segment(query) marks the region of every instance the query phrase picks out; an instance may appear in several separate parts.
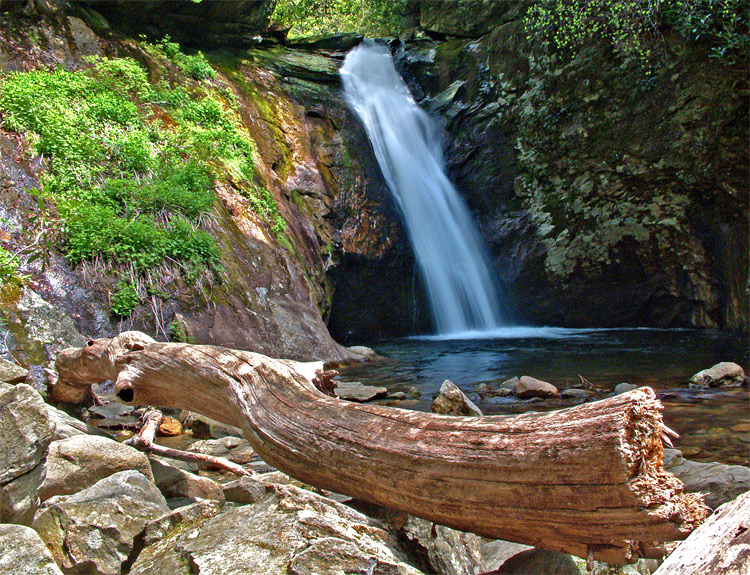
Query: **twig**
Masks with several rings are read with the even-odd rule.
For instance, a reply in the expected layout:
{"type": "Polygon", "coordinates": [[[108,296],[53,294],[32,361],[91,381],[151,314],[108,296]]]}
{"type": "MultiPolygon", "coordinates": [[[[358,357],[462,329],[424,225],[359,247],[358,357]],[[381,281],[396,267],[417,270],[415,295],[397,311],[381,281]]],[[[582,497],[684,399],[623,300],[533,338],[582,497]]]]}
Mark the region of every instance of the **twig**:
{"type": "Polygon", "coordinates": [[[237,475],[251,476],[255,475],[255,471],[247,469],[224,458],[163,447],[154,443],[154,437],[163,419],[162,411],[149,407],[142,417],[142,427],[139,433],[123,443],[144,452],[182,461],[193,462],[228,471],[237,475]]]}

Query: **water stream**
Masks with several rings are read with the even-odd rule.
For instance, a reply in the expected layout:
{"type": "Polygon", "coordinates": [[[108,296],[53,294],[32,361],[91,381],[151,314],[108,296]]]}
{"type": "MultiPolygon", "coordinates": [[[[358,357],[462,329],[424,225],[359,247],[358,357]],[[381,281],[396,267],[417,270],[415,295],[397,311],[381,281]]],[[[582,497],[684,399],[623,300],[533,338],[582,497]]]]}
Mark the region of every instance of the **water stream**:
{"type": "Polygon", "coordinates": [[[346,99],[363,123],[386,181],[400,209],[426,288],[438,334],[451,335],[497,329],[505,323],[499,293],[494,281],[486,251],[466,206],[447,177],[438,130],[432,119],[416,105],[403,80],[396,71],[388,48],[366,41],[348,54],[341,71],[346,99]]]}

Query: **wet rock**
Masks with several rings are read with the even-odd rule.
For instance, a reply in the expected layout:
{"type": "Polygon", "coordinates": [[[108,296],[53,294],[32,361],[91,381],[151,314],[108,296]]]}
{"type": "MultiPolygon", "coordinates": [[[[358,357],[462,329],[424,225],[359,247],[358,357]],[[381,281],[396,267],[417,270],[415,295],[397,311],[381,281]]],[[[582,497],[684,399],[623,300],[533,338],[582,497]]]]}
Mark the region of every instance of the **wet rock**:
{"type": "Polygon", "coordinates": [[[242,437],[242,431],[240,428],[228,425],[196,413],[183,410],[180,416],[180,420],[183,426],[189,428],[192,432],[193,436],[200,439],[219,439],[227,436],[242,437]]]}
{"type": "Polygon", "coordinates": [[[0,357],[0,382],[5,382],[11,384],[23,383],[28,375],[28,370],[12,362],[0,357]]]}
{"type": "Polygon", "coordinates": [[[171,417],[165,416],[159,426],[158,431],[159,435],[169,437],[175,436],[179,435],[183,433],[183,429],[181,423],[176,419],[171,417]]]}
{"type": "Polygon", "coordinates": [[[404,524],[398,531],[399,539],[409,552],[417,556],[425,567],[424,571],[428,573],[438,573],[442,575],[477,575],[485,571],[482,560],[481,551],[481,538],[473,534],[454,530],[444,526],[434,524],[430,521],[412,516],[409,516],[404,524]]]}
{"type": "Polygon", "coordinates": [[[257,479],[249,477],[243,477],[223,485],[224,495],[227,501],[235,502],[241,504],[255,503],[261,500],[267,494],[267,484],[257,479]]]}
{"type": "Polygon", "coordinates": [[[702,370],[691,377],[690,383],[700,387],[722,387],[726,386],[733,387],[743,385],[745,378],[744,370],[738,364],[729,362],[721,362],[708,369],[702,370]]]}
{"type": "Polygon", "coordinates": [[[130,575],[188,575],[199,570],[202,575],[238,575],[249,573],[256,575],[276,575],[280,573],[307,575],[358,573],[377,573],[385,575],[420,575],[420,571],[406,563],[393,537],[378,522],[347,507],[308,491],[291,486],[277,486],[257,503],[226,509],[216,516],[165,538],[143,550],[130,570],[130,575]]]}
{"type": "Polygon", "coordinates": [[[200,500],[212,500],[223,506],[225,499],[221,485],[206,477],[202,477],[171,465],[161,458],[153,457],[150,460],[154,481],[164,497],[170,500],[178,500],[182,504],[186,504],[200,500]]]}
{"type": "Polygon", "coordinates": [[[432,412],[442,414],[461,416],[481,416],[483,412],[452,382],[446,379],[442,385],[437,396],[433,402],[431,408],[432,412]]]}
{"type": "Polygon", "coordinates": [[[101,480],[92,486],[50,506],[38,516],[33,525],[62,569],[67,572],[91,575],[118,575],[133,550],[134,541],[149,522],[170,512],[164,498],[154,484],[138,471],[122,471],[101,480]]]}
{"type": "Polygon", "coordinates": [[[213,440],[204,440],[198,441],[188,447],[187,451],[209,455],[217,457],[222,457],[239,464],[248,464],[257,457],[249,442],[245,439],[232,436],[228,436],[213,440]]]}
{"type": "Polygon", "coordinates": [[[37,491],[44,478],[45,472],[44,465],[47,449],[52,439],[54,426],[48,417],[46,405],[38,392],[26,384],[12,385],[0,382],[0,523],[30,524],[38,505],[37,491]]]}
{"type": "Polygon", "coordinates": [[[739,465],[727,465],[715,462],[707,463],[694,462],[684,459],[680,450],[670,449],[664,449],[664,462],[665,468],[678,477],[684,484],[687,491],[697,493],[706,493],[705,503],[714,510],[720,505],[733,499],[743,492],[750,490],[750,468],[739,465]]]}
{"type": "Polygon", "coordinates": [[[365,362],[375,360],[381,357],[372,349],[368,347],[364,346],[350,346],[346,348],[352,356],[355,361],[365,362]]]}
{"type": "Polygon", "coordinates": [[[519,398],[526,399],[538,397],[540,398],[551,397],[558,395],[558,390],[554,385],[534,378],[529,376],[522,376],[519,380],[516,391],[519,398]]]}
{"type": "Polygon", "coordinates": [[[383,387],[369,386],[358,382],[338,381],[337,386],[335,391],[339,398],[350,401],[361,402],[365,402],[380,398],[387,396],[387,389],[383,387]]]}
{"type": "Polygon", "coordinates": [[[561,393],[560,391],[560,397],[568,399],[588,399],[596,396],[596,393],[594,391],[587,389],[574,388],[564,389],[561,393]]]}
{"type": "Polygon", "coordinates": [[[0,524],[0,573],[7,575],[62,575],[51,554],[37,533],[29,527],[20,525],[0,524]]]}
{"type": "Polygon", "coordinates": [[[69,495],[80,491],[93,485],[102,479],[119,472],[131,470],[141,472],[147,479],[154,481],[148,458],[142,453],[131,447],[104,437],[84,435],[75,435],[68,438],[52,442],[49,447],[46,477],[38,492],[41,502],[55,495],[69,495]]]}
{"type": "Polygon", "coordinates": [[[639,386],[625,382],[615,385],[615,394],[620,394],[624,393],[638,389],[639,386]]]}

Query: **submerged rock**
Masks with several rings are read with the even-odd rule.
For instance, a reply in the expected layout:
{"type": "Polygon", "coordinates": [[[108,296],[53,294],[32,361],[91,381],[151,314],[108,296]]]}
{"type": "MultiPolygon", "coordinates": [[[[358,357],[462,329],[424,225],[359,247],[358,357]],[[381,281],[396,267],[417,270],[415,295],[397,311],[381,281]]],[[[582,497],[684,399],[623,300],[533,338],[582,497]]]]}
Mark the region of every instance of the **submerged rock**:
{"type": "Polygon", "coordinates": [[[0,523],[30,524],[39,503],[37,491],[44,479],[45,472],[44,464],[48,447],[55,427],[48,417],[46,405],[38,392],[26,384],[12,385],[0,382],[0,523]]]}
{"type": "Polygon", "coordinates": [[[738,364],[730,362],[721,362],[708,369],[702,370],[691,377],[690,383],[702,387],[720,387],[729,386],[731,387],[743,385],[745,378],[744,370],[738,364]]]}
{"type": "Polygon", "coordinates": [[[451,381],[445,380],[440,388],[439,393],[432,404],[431,409],[434,413],[461,416],[483,416],[481,410],[451,381]]]}
{"type": "Polygon", "coordinates": [[[0,524],[0,572],[4,575],[62,575],[51,554],[37,533],[29,527],[20,525],[0,524]]]}
{"type": "Polygon", "coordinates": [[[122,471],[101,480],[92,486],[50,506],[38,516],[33,525],[52,553],[58,565],[65,571],[90,575],[119,575],[133,550],[136,537],[142,532],[147,523],[169,512],[165,499],[154,484],[138,471],[122,471]]]}
{"type": "Polygon", "coordinates": [[[129,446],[104,437],[84,435],[79,434],[68,438],[52,442],[49,447],[46,477],[38,492],[41,502],[55,495],[68,495],[76,493],[93,485],[104,478],[119,472],[132,470],[140,472],[148,479],[154,481],[149,460],[144,454],[129,446]]]}
{"type": "Polygon", "coordinates": [[[171,534],[143,550],[130,570],[130,575],[189,575],[199,570],[202,575],[276,575],[280,573],[299,575],[343,575],[347,573],[376,573],[386,575],[420,575],[420,571],[406,563],[393,537],[376,521],[348,507],[297,487],[274,485],[271,491],[257,503],[225,510],[217,516],[171,534]]]}
{"type": "Polygon", "coordinates": [[[516,390],[516,392],[519,398],[524,399],[539,397],[541,398],[552,397],[558,395],[558,390],[554,385],[534,378],[529,376],[522,376],[519,380],[516,390]]]}

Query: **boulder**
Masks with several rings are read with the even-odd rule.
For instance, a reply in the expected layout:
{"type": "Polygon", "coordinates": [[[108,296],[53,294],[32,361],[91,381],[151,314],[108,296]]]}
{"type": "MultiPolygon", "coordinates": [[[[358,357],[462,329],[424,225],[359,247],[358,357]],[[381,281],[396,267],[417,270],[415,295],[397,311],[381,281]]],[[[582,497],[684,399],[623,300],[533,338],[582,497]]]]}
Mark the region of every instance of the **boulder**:
{"type": "Polygon", "coordinates": [[[530,548],[515,554],[506,560],[494,573],[498,575],[521,575],[551,573],[558,575],[583,575],[581,570],[572,556],[566,554],[534,548],[530,548]]]}
{"type": "Polygon", "coordinates": [[[71,416],[63,411],[45,403],[47,411],[47,415],[54,426],[54,431],[52,437],[53,441],[63,439],[77,435],[85,434],[94,429],[82,421],[71,416]]]}
{"type": "Polygon", "coordinates": [[[228,436],[213,440],[199,440],[186,449],[191,452],[225,458],[242,465],[249,463],[257,456],[248,441],[242,438],[231,436],[228,436]]]}
{"type": "Polygon", "coordinates": [[[155,483],[166,499],[172,500],[176,499],[186,502],[194,502],[200,500],[212,500],[223,506],[225,499],[221,485],[206,477],[202,477],[168,464],[165,460],[153,456],[150,461],[155,483]]]}
{"type": "Polygon", "coordinates": [[[140,472],[148,479],[154,481],[148,458],[142,453],[131,447],[104,437],[84,435],[75,435],[68,438],[52,442],[49,448],[46,477],[39,490],[39,498],[43,501],[53,496],[73,494],[91,486],[106,477],[122,471],[134,470],[140,472]]]}
{"type": "Polygon", "coordinates": [[[387,389],[384,387],[369,386],[358,382],[337,381],[337,386],[335,391],[339,398],[350,401],[365,402],[387,396],[387,389]]]}
{"type": "Polygon", "coordinates": [[[706,494],[705,503],[713,509],[724,503],[732,500],[742,493],[750,490],[750,468],[739,465],[728,465],[716,462],[704,463],[690,461],[683,458],[681,451],[674,449],[664,449],[664,462],[665,468],[678,477],[684,483],[686,491],[706,494]]]}
{"type": "Polygon", "coordinates": [[[574,388],[564,389],[561,393],[560,391],[560,396],[567,399],[583,399],[583,400],[597,396],[594,391],[588,389],[574,388]]]}
{"type": "Polygon", "coordinates": [[[242,431],[240,428],[228,425],[199,414],[189,411],[183,411],[180,416],[180,420],[183,426],[190,429],[194,437],[201,439],[217,439],[228,436],[242,437],[242,431]]]}
{"type": "Polygon", "coordinates": [[[445,380],[442,385],[437,396],[433,402],[431,408],[432,412],[442,414],[461,416],[483,416],[481,410],[451,381],[445,380]]]}
{"type": "Polygon", "coordinates": [[[266,494],[268,490],[268,485],[260,480],[253,477],[246,476],[223,485],[223,490],[226,500],[242,504],[255,503],[261,500],[266,494]]]}
{"type": "Polygon", "coordinates": [[[134,541],[149,522],[170,512],[164,498],[155,485],[139,471],[121,471],[105,478],[88,488],[51,505],[37,517],[32,526],[40,535],[55,559],[65,572],[92,575],[119,575],[134,549],[134,541]]]}
{"type": "Polygon", "coordinates": [[[37,533],[29,527],[9,524],[0,524],[0,572],[4,575],[62,575],[51,554],[37,533]]]}
{"type": "Polygon", "coordinates": [[[721,362],[708,369],[702,370],[691,377],[690,383],[702,387],[718,387],[729,386],[733,387],[743,385],[745,378],[745,374],[743,368],[736,363],[726,362],[721,362]]]}
{"type": "Polygon", "coordinates": [[[44,465],[47,449],[52,439],[54,426],[48,417],[46,405],[39,393],[26,384],[11,385],[6,383],[0,383],[0,523],[9,523],[30,524],[38,505],[37,490],[44,479],[45,472],[44,465]]]}
{"type": "Polygon", "coordinates": [[[28,375],[28,370],[12,362],[0,357],[0,382],[3,382],[11,384],[23,383],[28,375]]]}
{"type": "Polygon", "coordinates": [[[221,511],[222,505],[215,501],[201,500],[185,506],[180,507],[167,514],[160,517],[148,523],[144,529],[141,538],[143,545],[148,546],[163,540],[176,530],[183,529],[187,526],[197,524],[208,518],[215,516],[221,511]]]}
{"type": "Polygon", "coordinates": [[[620,394],[628,392],[637,389],[639,386],[625,382],[616,385],[614,390],[615,394],[620,394]]]}
{"type": "Polygon", "coordinates": [[[554,385],[534,378],[529,376],[522,376],[519,380],[516,391],[519,398],[525,399],[537,397],[543,398],[548,397],[552,397],[558,395],[558,390],[554,385]]]}
{"type": "Polygon", "coordinates": [[[343,575],[347,573],[364,573],[390,575],[420,575],[420,571],[406,563],[393,536],[388,533],[380,523],[348,507],[297,487],[274,485],[269,493],[256,503],[223,510],[219,515],[195,525],[172,533],[142,551],[132,566],[129,575],[187,575],[200,571],[201,575],[276,575],[281,572],[296,575],[343,575]]]}
{"type": "Polygon", "coordinates": [[[481,538],[473,534],[455,530],[441,525],[434,524],[430,521],[412,516],[408,516],[405,523],[398,531],[399,539],[402,545],[413,555],[419,558],[427,573],[438,573],[442,575],[477,575],[485,571],[481,553],[481,538]]]}

